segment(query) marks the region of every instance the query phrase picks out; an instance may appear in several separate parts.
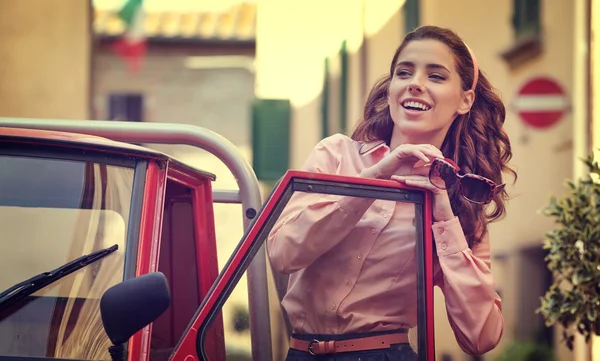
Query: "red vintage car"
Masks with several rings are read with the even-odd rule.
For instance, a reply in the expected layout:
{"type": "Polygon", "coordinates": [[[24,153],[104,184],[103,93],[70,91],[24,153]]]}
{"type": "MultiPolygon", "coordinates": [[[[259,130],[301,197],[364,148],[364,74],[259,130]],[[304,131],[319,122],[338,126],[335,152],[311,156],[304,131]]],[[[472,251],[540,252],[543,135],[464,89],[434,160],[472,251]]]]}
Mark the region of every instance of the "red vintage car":
{"type": "Polygon", "coordinates": [[[85,121],[0,118],[0,219],[3,250],[0,260],[2,275],[0,289],[0,360],[74,359],[78,360],[181,361],[208,360],[282,360],[285,356],[290,329],[279,303],[286,287],[286,276],[272,271],[265,253],[265,239],[294,192],[332,194],[390,200],[414,205],[415,214],[417,267],[414,276],[418,303],[415,313],[416,326],[411,333],[411,341],[421,360],[434,360],[432,254],[430,193],[388,181],[326,175],[289,170],[263,203],[255,174],[236,147],[222,137],[206,129],[188,125],[103,121],[85,121]],[[135,144],[160,144],[189,144],[212,153],[225,164],[237,180],[238,189],[216,190],[211,187],[215,176],[207,169],[197,169],[166,154],[135,144]],[[218,237],[215,233],[214,203],[241,203],[244,228],[243,237],[220,271],[217,262],[218,237]],[[245,356],[229,346],[223,306],[245,275],[247,279],[248,314],[237,319],[248,326],[249,351],[245,356]]]}

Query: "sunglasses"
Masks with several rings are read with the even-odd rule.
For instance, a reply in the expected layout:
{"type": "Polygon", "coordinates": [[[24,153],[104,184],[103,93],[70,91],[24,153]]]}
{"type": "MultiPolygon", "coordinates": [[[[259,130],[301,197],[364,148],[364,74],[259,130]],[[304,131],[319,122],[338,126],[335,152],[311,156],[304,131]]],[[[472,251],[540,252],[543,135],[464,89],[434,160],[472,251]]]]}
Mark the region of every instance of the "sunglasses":
{"type": "Polygon", "coordinates": [[[470,202],[478,204],[489,204],[493,199],[493,197],[500,193],[504,189],[505,184],[498,185],[494,182],[484,177],[472,173],[460,174],[460,168],[453,160],[446,158],[436,158],[431,165],[429,173],[429,180],[434,186],[440,189],[448,189],[457,184],[463,197],[470,202]]]}

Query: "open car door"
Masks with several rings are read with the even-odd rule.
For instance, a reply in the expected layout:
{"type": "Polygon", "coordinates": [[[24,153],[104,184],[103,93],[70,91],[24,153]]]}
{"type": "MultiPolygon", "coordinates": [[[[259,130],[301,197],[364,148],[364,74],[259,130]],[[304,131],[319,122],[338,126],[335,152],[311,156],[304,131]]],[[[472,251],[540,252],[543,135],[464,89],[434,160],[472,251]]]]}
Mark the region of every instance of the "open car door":
{"type": "MultiPolygon", "coordinates": [[[[377,254],[377,244],[370,249],[363,249],[357,245],[357,257],[346,262],[389,262],[392,270],[397,265],[398,273],[390,276],[390,282],[403,282],[403,289],[408,290],[400,295],[389,291],[399,287],[382,288],[380,297],[394,297],[408,306],[401,317],[410,329],[409,336],[411,345],[419,360],[426,361],[434,360],[433,295],[433,255],[431,195],[428,191],[406,187],[394,181],[379,180],[321,174],[299,171],[288,171],[273,190],[219,275],[171,356],[171,360],[209,360],[206,350],[216,347],[207,342],[211,327],[256,255],[266,249],[262,246],[285,209],[293,203],[295,194],[301,193],[315,198],[343,196],[348,197],[373,198],[372,206],[383,213],[383,217],[393,217],[398,206],[404,208],[399,214],[412,214],[405,209],[413,209],[414,216],[402,220],[413,225],[412,233],[398,236],[401,254],[377,254]],[[406,252],[413,252],[411,257],[406,257],[406,252]]],[[[262,315],[271,321],[271,334],[251,334],[253,348],[251,358],[242,358],[257,361],[284,360],[290,334],[290,322],[280,307],[281,298],[285,291],[286,275],[279,274],[269,267],[270,289],[270,315],[262,315]],[[263,342],[273,344],[272,353],[266,356],[254,349],[263,342]],[[277,318],[272,316],[278,312],[282,317],[277,318]]],[[[250,308],[251,320],[261,319],[260,314],[254,314],[250,308]]],[[[227,360],[239,359],[228,354],[227,360]]]]}

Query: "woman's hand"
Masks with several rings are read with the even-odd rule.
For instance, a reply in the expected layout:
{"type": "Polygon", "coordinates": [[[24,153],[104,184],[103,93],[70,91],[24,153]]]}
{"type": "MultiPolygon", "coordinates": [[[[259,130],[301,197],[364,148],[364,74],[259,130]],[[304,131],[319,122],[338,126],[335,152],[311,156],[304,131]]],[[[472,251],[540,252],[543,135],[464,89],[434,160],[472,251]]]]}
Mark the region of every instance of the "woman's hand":
{"type": "Polygon", "coordinates": [[[428,178],[429,168],[427,164],[431,163],[437,157],[444,158],[443,153],[435,146],[428,144],[421,144],[417,145],[409,144],[405,144],[397,147],[376,164],[362,171],[360,175],[362,177],[385,179],[392,179],[410,186],[431,190],[434,196],[433,203],[433,216],[435,221],[447,221],[454,217],[447,192],[432,185],[428,178]],[[426,164],[425,166],[415,167],[418,162],[422,162],[426,164]]]}
{"type": "Polygon", "coordinates": [[[416,174],[410,175],[393,175],[391,179],[405,184],[409,186],[426,189],[431,191],[433,195],[433,215],[434,221],[447,221],[455,217],[452,210],[449,197],[447,191],[435,187],[430,181],[428,175],[416,174]]]}
{"type": "Polygon", "coordinates": [[[443,157],[442,152],[434,146],[429,144],[421,144],[417,145],[409,144],[405,144],[399,146],[393,150],[380,161],[374,165],[362,171],[360,176],[369,178],[388,179],[393,175],[406,175],[410,174],[414,166],[419,160],[429,164],[435,157],[443,157]]]}

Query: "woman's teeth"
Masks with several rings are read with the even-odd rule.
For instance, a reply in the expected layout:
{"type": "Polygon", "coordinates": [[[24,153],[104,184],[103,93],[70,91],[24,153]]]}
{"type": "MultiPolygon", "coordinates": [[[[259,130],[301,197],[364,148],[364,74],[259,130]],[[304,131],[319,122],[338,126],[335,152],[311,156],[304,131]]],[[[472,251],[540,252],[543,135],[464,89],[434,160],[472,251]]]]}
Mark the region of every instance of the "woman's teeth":
{"type": "Polygon", "coordinates": [[[403,107],[409,109],[425,111],[430,109],[430,107],[422,103],[414,101],[409,101],[402,104],[403,107]]]}

